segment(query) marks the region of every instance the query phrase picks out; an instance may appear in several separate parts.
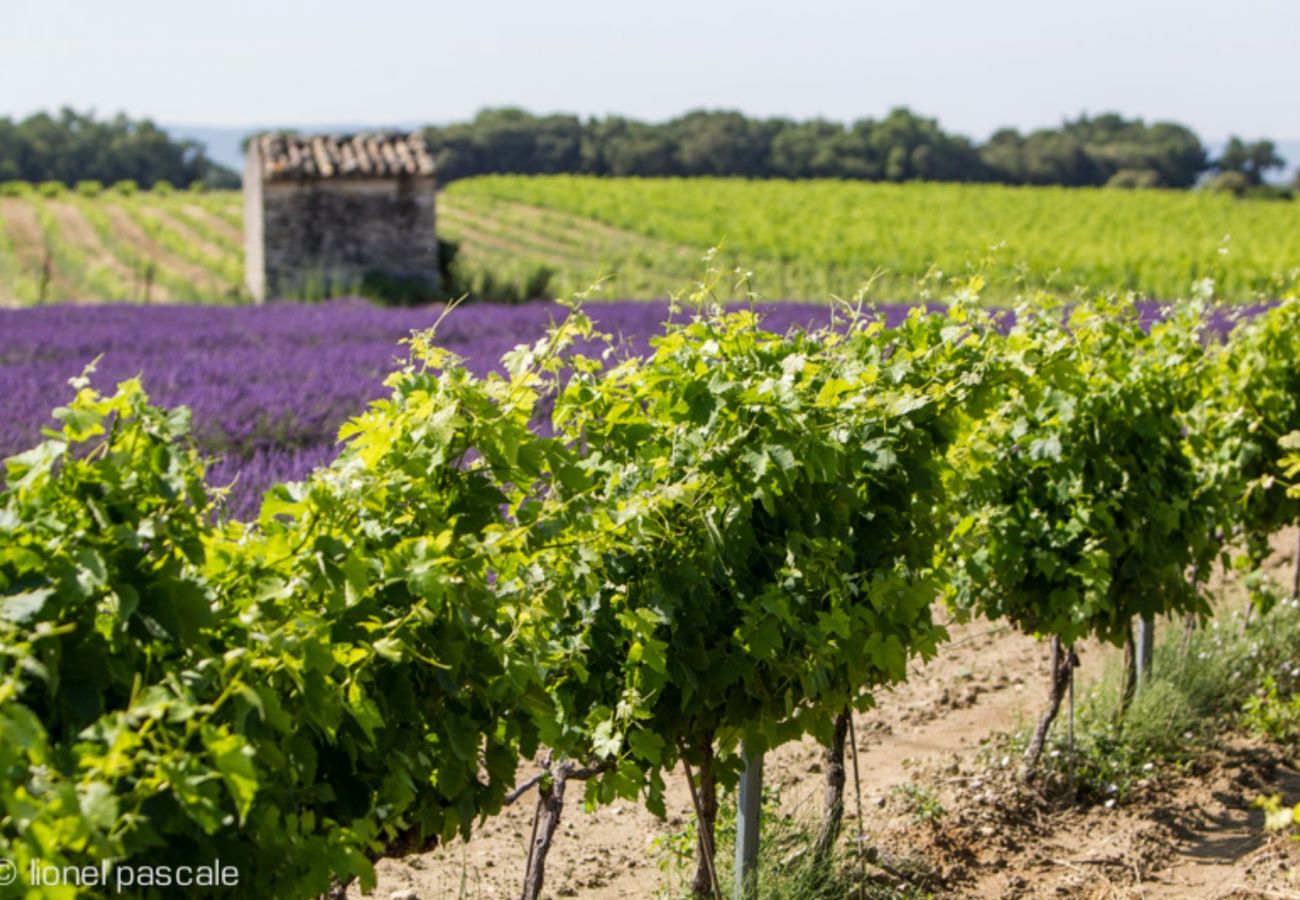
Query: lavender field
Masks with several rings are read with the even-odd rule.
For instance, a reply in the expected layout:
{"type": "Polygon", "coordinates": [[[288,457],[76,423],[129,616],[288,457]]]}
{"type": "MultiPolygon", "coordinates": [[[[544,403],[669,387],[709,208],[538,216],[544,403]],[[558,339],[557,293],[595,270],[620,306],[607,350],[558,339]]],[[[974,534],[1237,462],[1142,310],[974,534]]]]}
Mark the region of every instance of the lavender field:
{"type": "MultiPolygon", "coordinates": [[[[442,308],[384,309],[359,301],[340,300],[318,305],[276,304],[260,307],[150,306],[118,304],[90,306],[67,305],[0,311],[0,458],[26,450],[39,440],[42,427],[55,424],[50,412],[73,395],[67,381],[100,356],[93,383],[105,391],[124,378],[140,375],[154,403],[190,407],[199,446],[214,459],[209,478],[215,486],[236,482],[229,511],[239,517],[255,509],[263,491],[277,481],[299,478],[335,456],[337,427],[383,393],[382,380],[405,359],[401,339],[434,323],[442,308]]],[[[440,343],[465,358],[480,375],[499,364],[500,356],[518,343],[535,340],[564,309],[549,303],[518,306],[470,305],[457,309],[439,326],[440,343]]],[[[631,352],[643,348],[668,314],[665,304],[631,302],[602,304],[590,309],[600,328],[624,339],[631,352]]],[[[766,306],[766,321],[774,330],[826,321],[825,307],[805,303],[766,306]]]]}
{"type": "MultiPolygon", "coordinates": [[[[0,311],[0,458],[21,452],[41,440],[41,428],[55,424],[50,412],[72,396],[67,381],[100,356],[93,383],[107,391],[118,381],[138,374],[156,404],[189,406],[199,447],[214,460],[209,475],[212,485],[233,484],[229,512],[239,518],[255,510],[263,492],[275,482],[300,478],[335,456],[337,427],[383,393],[382,380],[405,359],[401,339],[436,322],[442,307],[398,309],[376,307],[360,300],[338,300],[323,304],[275,304],[259,307],[103,305],[64,305],[0,311]]],[[[481,375],[498,366],[502,354],[521,342],[533,342],[564,309],[553,304],[510,306],[479,304],[457,308],[439,327],[439,343],[461,356],[481,375]]],[[[613,302],[587,308],[601,329],[621,340],[629,353],[643,351],[668,314],[665,303],[613,302]]],[[[828,307],[818,304],[784,303],[763,306],[766,326],[777,331],[827,322],[828,307]]],[[[1236,306],[1221,310],[1213,325],[1221,332],[1259,307],[1236,306]]],[[[910,307],[901,304],[879,307],[888,321],[899,321],[910,307]]],[[[1157,304],[1143,305],[1144,317],[1158,316],[1157,304]]]]}

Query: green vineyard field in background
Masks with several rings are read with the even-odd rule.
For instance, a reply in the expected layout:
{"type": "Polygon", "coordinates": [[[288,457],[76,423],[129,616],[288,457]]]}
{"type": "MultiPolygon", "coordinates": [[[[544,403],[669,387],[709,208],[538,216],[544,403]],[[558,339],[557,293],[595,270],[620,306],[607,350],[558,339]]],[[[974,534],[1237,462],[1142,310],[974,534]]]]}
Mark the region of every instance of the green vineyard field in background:
{"type": "Polygon", "coordinates": [[[1013,187],[969,184],[757,181],[734,179],[607,179],[565,176],[539,177],[495,176],[458,181],[443,193],[442,210],[449,234],[466,224],[496,240],[492,245],[470,239],[471,256],[556,258],[552,245],[567,245],[569,258],[587,261],[577,273],[558,265],[560,283],[577,285],[596,270],[591,264],[603,224],[606,246],[617,248],[620,235],[630,246],[604,260],[612,268],[622,260],[609,292],[614,296],[664,293],[698,270],[698,249],[723,243],[727,259],[756,273],[758,292],[774,299],[806,299],[853,292],[877,271],[876,295],[895,300],[913,299],[926,275],[941,290],[949,279],[981,270],[1003,299],[1022,290],[1041,289],[1070,296],[1078,287],[1091,292],[1129,290],[1164,300],[1188,295],[1196,281],[1213,278],[1218,295],[1235,300],[1273,298],[1292,290],[1300,276],[1300,204],[1292,202],[1243,202],[1227,196],[1198,192],[1013,187]],[[537,206],[570,220],[550,222],[536,212],[537,206]],[[642,255],[632,236],[655,248],[642,255]]]}
{"type": "MultiPolygon", "coordinates": [[[[1300,283],[1300,202],[1244,201],[1208,192],[1042,188],[927,183],[889,184],[828,181],[750,181],[739,179],[612,179],[564,176],[490,176],[457,181],[438,195],[438,232],[459,247],[450,291],[496,299],[564,296],[605,278],[602,297],[660,299],[693,280],[705,249],[722,244],[722,263],[756,273],[749,287],[770,299],[815,299],[851,295],[874,277],[873,297],[901,301],[943,294],[978,272],[990,286],[985,297],[1000,302],[1038,289],[1061,295],[1130,290],[1162,300],[1188,296],[1197,284],[1230,301],[1272,299],[1288,294],[1300,283]]],[[[31,188],[0,197],[0,305],[76,300],[245,302],[242,280],[242,202],[238,192],[57,192],[31,188]]]]}

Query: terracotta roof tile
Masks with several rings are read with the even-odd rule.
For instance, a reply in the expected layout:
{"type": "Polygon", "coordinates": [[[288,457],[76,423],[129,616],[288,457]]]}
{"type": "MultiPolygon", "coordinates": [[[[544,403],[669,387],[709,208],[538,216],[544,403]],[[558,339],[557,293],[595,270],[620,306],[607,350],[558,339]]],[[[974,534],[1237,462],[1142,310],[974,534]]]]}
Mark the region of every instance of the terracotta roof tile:
{"type": "Polygon", "coordinates": [[[436,168],[431,151],[423,136],[417,133],[384,132],[350,135],[300,135],[288,133],[266,133],[254,137],[260,156],[263,179],[269,181],[372,177],[433,176],[436,168]]]}

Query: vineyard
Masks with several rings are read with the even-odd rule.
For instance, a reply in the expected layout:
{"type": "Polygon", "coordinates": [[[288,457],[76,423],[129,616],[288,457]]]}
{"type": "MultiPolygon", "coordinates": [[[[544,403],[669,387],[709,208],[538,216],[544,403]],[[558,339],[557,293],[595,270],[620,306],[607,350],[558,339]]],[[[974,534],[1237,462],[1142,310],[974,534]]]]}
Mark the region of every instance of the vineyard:
{"type": "Polygon", "coordinates": [[[694,274],[699,250],[722,242],[727,262],[756,273],[749,288],[776,300],[851,295],[874,276],[876,297],[892,300],[942,294],[977,270],[989,281],[988,299],[1003,300],[1037,289],[1068,297],[1079,292],[1132,290],[1161,300],[1185,296],[1193,283],[1211,278],[1219,295],[1230,300],[1275,299],[1297,284],[1300,253],[1300,204],[1244,203],[1207,193],[936,184],[887,184],[696,179],[486,176],[456,182],[441,194],[443,232],[464,243],[468,268],[500,279],[502,271],[522,278],[539,267],[551,268],[559,293],[583,289],[597,275],[611,275],[610,297],[663,296],[694,274]]]}
{"type": "MultiPolygon", "coordinates": [[[[438,195],[438,234],[459,247],[449,292],[505,301],[569,295],[604,277],[603,298],[661,299],[696,275],[702,249],[722,242],[722,260],[757,273],[747,288],[767,299],[792,300],[851,295],[870,280],[877,298],[896,300],[943,295],[978,271],[988,283],[984,298],[1004,303],[1036,291],[1069,297],[1084,292],[1131,290],[1160,300],[1185,296],[1194,283],[1229,301],[1271,300],[1295,288],[1300,254],[1300,204],[1241,200],[1209,193],[924,184],[487,176],[456,181],[438,195]]],[[[236,192],[142,191],[117,188],[8,185],[0,207],[0,305],[96,300],[243,302],[242,201],[236,192]]],[[[721,296],[739,300],[743,292],[724,284],[721,296]]]]}
{"type": "MultiPolygon", "coordinates": [[[[185,382],[185,361],[122,374],[114,353],[49,399],[55,425],[5,462],[0,524],[0,853],[22,872],[111,862],[130,878],[217,858],[239,874],[232,897],[307,897],[375,887],[377,861],[454,846],[524,804],[535,810],[520,858],[523,898],[543,897],[565,809],[640,806],[661,817],[678,785],[688,787],[690,827],[677,840],[689,895],[718,898],[731,889],[724,842],[735,843],[743,894],[764,891],[754,828],[772,829],[757,783],[760,761],[808,739],[820,745],[826,800],[812,840],[787,857],[832,896],[923,896],[943,889],[861,841],[864,815],[847,786],[857,759],[856,713],[888,708],[964,624],[977,619],[1053,647],[1044,707],[1028,739],[1007,751],[1006,805],[1115,806],[1120,778],[1105,749],[1073,739],[1077,658],[1103,646],[1128,648],[1112,729],[1141,731],[1174,664],[1205,671],[1223,641],[1210,595],[1223,564],[1245,576],[1251,623],[1225,622],[1244,646],[1230,701],[1281,742],[1300,740],[1295,592],[1263,575],[1272,537],[1300,519],[1300,300],[1292,296],[1251,317],[1198,299],[1163,309],[1112,296],[1063,307],[1048,297],[990,312],[974,275],[941,304],[883,311],[862,302],[758,311],[718,304],[746,282],[713,267],[692,292],[621,322],[597,306],[525,307],[487,334],[488,306],[433,313],[322,306],[314,335],[289,311],[274,338],[305,371],[296,393],[326,392],[344,357],[319,359],[332,332],[378,348],[391,330],[413,329],[401,361],[369,349],[351,400],[386,391],[338,429],[339,442],[236,508],[198,447],[249,457],[294,429],[294,417],[211,430],[229,400],[189,409],[148,399],[152,369],[173,404],[208,380],[185,382]],[[1185,637],[1156,656],[1149,638],[1159,622],[1185,637]],[[499,343],[524,331],[538,338],[498,352],[499,343]],[[466,361],[455,346],[500,357],[466,361]]],[[[27,344],[0,347],[18,367],[82,347],[36,337],[76,329],[75,309],[6,311],[6,335],[36,315],[27,344]]],[[[1216,280],[1243,300],[1273,289],[1293,233],[1280,232],[1268,277],[1249,268],[1179,271],[1216,280]]],[[[79,214],[157,221],[146,198],[63,198],[79,214]]],[[[251,320],[211,318],[231,348],[251,320]]],[[[304,414],[303,446],[331,422],[319,411],[304,414]]],[[[233,385],[254,368],[223,352],[233,385]]],[[[671,243],[683,233],[647,221],[646,232],[671,243]]],[[[1238,231],[1226,260],[1252,260],[1238,231]]],[[[934,803],[914,794],[915,815],[937,819],[934,803]]],[[[49,199],[6,198],[32,207],[38,226],[49,199]]],[[[495,181],[462,183],[490,197],[495,181]]]]}
{"type": "Polygon", "coordinates": [[[52,185],[14,190],[11,184],[9,194],[0,198],[0,305],[25,305],[42,302],[100,300],[238,302],[243,295],[242,207],[237,192],[137,191],[129,187],[106,190],[94,184],[73,192],[52,185]]]}

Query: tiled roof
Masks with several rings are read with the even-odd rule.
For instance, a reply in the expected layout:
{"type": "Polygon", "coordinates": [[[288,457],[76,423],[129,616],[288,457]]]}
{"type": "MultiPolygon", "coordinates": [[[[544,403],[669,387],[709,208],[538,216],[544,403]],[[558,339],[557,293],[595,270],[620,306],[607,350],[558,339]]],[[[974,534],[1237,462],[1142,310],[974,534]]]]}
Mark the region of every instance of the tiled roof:
{"type": "Polygon", "coordinates": [[[268,133],[253,137],[259,150],[263,178],[268,181],[411,176],[432,176],[435,171],[435,163],[425,138],[417,133],[377,132],[351,135],[322,135],[308,136],[285,133],[268,133]]]}

